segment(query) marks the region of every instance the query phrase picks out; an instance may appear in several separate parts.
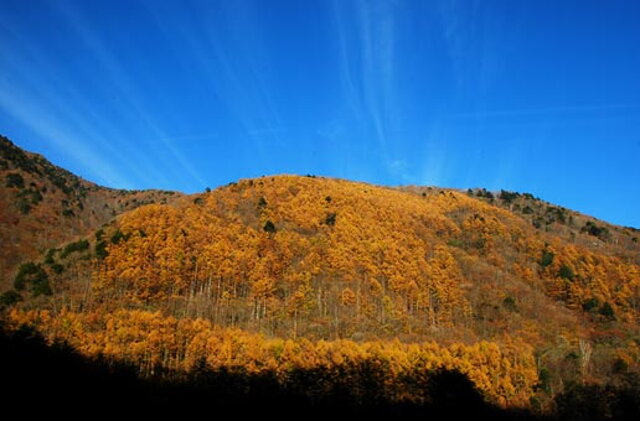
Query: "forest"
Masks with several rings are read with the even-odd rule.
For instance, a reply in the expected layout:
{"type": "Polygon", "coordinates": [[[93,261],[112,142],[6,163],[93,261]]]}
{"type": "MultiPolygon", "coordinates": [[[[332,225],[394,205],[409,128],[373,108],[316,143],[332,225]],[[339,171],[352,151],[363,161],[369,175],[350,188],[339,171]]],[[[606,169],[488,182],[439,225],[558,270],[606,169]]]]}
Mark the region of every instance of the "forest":
{"type": "MultiPolygon", "coordinates": [[[[108,195],[130,199],[108,217],[85,219],[79,226],[61,214],[75,229],[43,237],[18,266],[11,253],[12,277],[1,295],[4,346],[16,355],[16,347],[28,346],[95,374],[119,382],[125,379],[149,397],[230,392],[221,402],[237,402],[250,396],[263,402],[281,399],[330,412],[340,406],[359,414],[376,413],[378,403],[390,414],[425,414],[451,404],[450,388],[490,416],[618,419],[637,414],[640,365],[640,250],[635,229],[613,226],[525,194],[408,186],[392,188],[323,177],[286,175],[242,180],[194,195],[151,192],[147,203],[125,193],[102,192],[99,187],[86,187],[83,209],[93,209],[91,191],[104,209],[108,195]]],[[[37,217],[60,207],[47,207],[52,187],[46,175],[47,162],[30,160],[20,155],[22,168],[7,158],[4,173],[8,178],[1,197],[10,201],[29,182],[38,191],[49,188],[28,214],[20,214],[20,200],[7,204],[18,215],[14,227],[38,225],[37,217]]]]}

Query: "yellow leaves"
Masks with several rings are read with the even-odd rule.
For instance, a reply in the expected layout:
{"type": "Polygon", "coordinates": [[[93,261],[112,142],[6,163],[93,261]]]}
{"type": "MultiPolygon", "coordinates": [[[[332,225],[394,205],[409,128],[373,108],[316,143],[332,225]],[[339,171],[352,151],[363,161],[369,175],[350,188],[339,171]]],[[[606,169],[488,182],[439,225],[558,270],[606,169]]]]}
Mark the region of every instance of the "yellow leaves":
{"type": "MultiPolygon", "coordinates": [[[[429,265],[427,269],[427,276],[429,280],[427,301],[428,299],[428,306],[435,312],[434,316],[442,323],[448,324],[452,322],[454,309],[458,309],[466,313],[470,311],[468,303],[464,296],[460,287],[464,279],[459,266],[447,247],[443,245],[439,245],[435,248],[433,257],[429,261],[429,265]]],[[[420,301],[424,301],[423,297],[420,301]]]]}
{"type": "Polygon", "coordinates": [[[115,228],[120,230],[127,238],[109,246],[109,253],[96,272],[95,291],[113,301],[119,300],[165,308],[176,308],[172,303],[181,300],[193,309],[182,314],[208,315],[213,320],[238,320],[238,314],[251,314],[251,323],[285,314],[299,315],[302,308],[299,304],[317,296],[317,306],[305,305],[307,318],[328,324],[330,307],[336,303],[348,306],[357,305],[354,322],[366,315],[374,324],[392,313],[394,319],[419,326],[427,313],[448,322],[452,320],[452,308],[466,306],[458,285],[462,279],[454,259],[443,246],[432,247],[460,229],[443,213],[453,208],[470,203],[465,196],[452,193],[431,200],[390,189],[330,179],[283,176],[243,181],[204,196],[202,203],[195,204],[186,198],[175,206],[144,206],[123,216],[115,228]],[[268,235],[262,229],[267,218],[277,225],[276,233],[268,235]],[[429,306],[428,294],[439,296],[439,306],[429,306]],[[350,284],[351,292],[344,293],[338,285],[350,284]],[[304,293],[295,285],[298,281],[308,285],[304,293]],[[335,219],[328,223],[327,215],[334,215],[335,219]],[[391,304],[382,301],[388,294],[391,304]],[[305,273],[305,281],[297,277],[305,273]]]}
{"type": "MultiPolygon", "coordinates": [[[[637,320],[638,310],[631,304],[634,291],[638,284],[637,272],[639,266],[623,262],[620,258],[607,255],[597,254],[587,249],[577,245],[563,245],[556,237],[551,244],[538,244],[530,250],[532,259],[537,267],[539,275],[543,278],[547,295],[564,302],[566,306],[575,310],[582,311],[582,305],[590,300],[595,299],[603,303],[608,302],[612,307],[618,321],[631,322],[637,320]],[[542,265],[542,259],[543,253],[554,256],[552,261],[542,265]]],[[[531,277],[529,273],[525,272],[523,278],[535,282],[535,277],[531,277]]],[[[514,264],[514,271],[520,271],[521,267],[514,264]]]]}
{"type": "Polygon", "coordinates": [[[267,279],[260,279],[252,284],[251,289],[253,296],[259,298],[264,298],[270,295],[273,291],[275,286],[273,280],[267,279]]]}
{"type": "Polygon", "coordinates": [[[439,367],[458,370],[468,375],[478,388],[495,401],[515,405],[526,404],[538,379],[531,349],[519,342],[512,341],[502,344],[482,342],[471,345],[455,344],[445,348],[434,343],[404,344],[398,341],[388,342],[318,341],[269,339],[237,329],[223,329],[201,319],[176,319],[156,313],[133,310],[120,310],[110,314],[88,314],[64,312],[52,317],[48,312],[24,312],[12,310],[9,317],[13,327],[29,321],[51,340],[60,339],[68,341],[74,347],[89,356],[101,354],[138,365],[143,373],[150,374],[156,364],[163,364],[171,369],[189,370],[204,357],[208,367],[234,369],[240,366],[251,375],[272,369],[280,380],[286,382],[288,373],[293,369],[307,369],[322,368],[330,373],[333,368],[355,365],[361,362],[369,362],[385,373],[385,393],[390,400],[420,401],[422,391],[411,392],[403,383],[407,377],[428,375],[429,371],[439,367]],[[101,321],[101,330],[94,331],[98,317],[101,321]]]}
{"type": "Polygon", "coordinates": [[[384,292],[384,291],[383,287],[379,281],[374,278],[369,278],[368,281],[371,294],[377,297],[381,296],[384,292]]]}
{"type": "MultiPolygon", "coordinates": [[[[544,341],[542,316],[527,324],[535,306],[552,309],[551,301],[534,292],[546,285],[548,294],[580,310],[582,302],[593,297],[610,303],[619,320],[637,320],[638,302],[632,303],[640,283],[638,267],[615,258],[588,252],[579,246],[569,247],[549,234],[533,230],[529,223],[505,211],[455,192],[437,191],[424,197],[385,188],[330,179],[285,176],[244,181],[203,196],[201,205],[188,198],[173,206],[145,206],[124,216],[113,226],[128,237],[108,246],[110,252],[96,272],[96,291],[114,306],[145,306],[183,317],[206,317],[210,322],[288,337],[303,335],[316,338],[348,337],[361,339],[400,336],[414,340],[431,336],[451,341],[464,337],[472,337],[503,328],[484,315],[474,319],[470,301],[479,306],[487,289],[509,285],[523,301],[522,313],[510,315],[508,327],[536,345],[544,341]],[[552,263],[543,267],[540,262],[543,249],[555,254],[552,263]],[[557,276],[564,263],[576,276],[571,280],[557,276]],[[278,230],[267,234],[263,228],[270,219],[278,230]],[[527,290],[516,284],[527,280],[527,290]]],[[[394,373],[413,366],[406,359],[410,352],[398,344],[357,350],[350,345],[332,343],[320,352],[316,344],[295,348],[306,356],[299,361],[291,354],[281,361],[285,343],[265,344],[263,340],[239,333],[227,334],[210,326],[195,327],[186,322],[179,328],[161,324],[163,329],[180,331],[183,338],[170,345],[172,358],[188,367],[204,354],[211,365],[248,364],[254,370],[291,364],[328,364],[330,354],[341,361],[347,360],[347,350],[355,359],[371,354],[388,362],[394,373]]],[[[511,374],[491,376],[477,366],[489,366],[498,373],[518,372],[531,385],[530,373],[506,357],[502,347],[471,348],[421,350],[425,366],[457,367],[473,374],[477,384],[512,403],[520,390],[511,374]],[[472,357],[469,352],[476,352],[484,358],[472,357]]],[[[103,328],[115,337],[104,340],[114,356],[122,342],[140,343],[131,352],[148,361],[167,357],[152,350],[166,334],[140,339],[117,315],[120,325],[103,328]]],[[[62,336],[78,330],[77,321],[69,320],[58,328],[62,336]]],[[[94,350],[101,339],[96,338],[89,349],[94,350]]],[[[562,322],[563,326],[576,325],[573,321],[562,322]]]]}
{"type": "Polygon", "coordinates": [[[534,270],[531,266],[527,266],[523,264],[518,263],[514,263],[512,266],[513,273],[518,277],[527,281],[530,282],[534,281],[536,278],[536,274],[534,270]]]}
{"type": "Polygon", "coordinates": [[[356,302],[356,294],[351,289],[347,287],[347,288],[343,289],[341,295],[341,301],[342,305],[347,306],[351,306],[355,304],[356,302]]]}

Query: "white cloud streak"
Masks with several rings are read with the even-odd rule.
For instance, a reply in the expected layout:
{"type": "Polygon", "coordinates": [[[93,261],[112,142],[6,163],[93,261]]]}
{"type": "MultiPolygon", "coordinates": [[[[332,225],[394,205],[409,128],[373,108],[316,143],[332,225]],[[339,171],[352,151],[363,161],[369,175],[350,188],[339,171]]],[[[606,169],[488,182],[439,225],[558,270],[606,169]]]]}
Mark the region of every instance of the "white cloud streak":
{"type": "Polygon", "coordinates": [[[577,105],[557,106],[523,109],[512,109],[486,110],[475,112],[449,114],[448,116],[456,118],[472,118],[495,117],[513,117],[522,116],[545,115],[557,115],[583,113],[598,112],[612,110],[616,111],[631,110],[636,110],[640,109],[640,104],[588,104],[584,105],[577,105]]]}
{"type": "MultiPolygon", "coordinates": [[[[118,97],[124,100],[129,109],[140,119],[160,142],[154,146],[163,146],[181,166],[184,171],[191,176],[191,178],[202,186],[207,184],[185,158],[181,151],[174,146],[171,139],[150,116],[141,102],[135,85],[113,55],[104,47],[97,35],[91,30],[91,26],[80,13],[69,7],[65,7],[60,3],[56,3],[59,12],[66,18],[67,22],[78,34],[81,40],[88,46],[109,76],[112,88],[116,90],[118,97]]],[[[180,177],[182,173],[173,175],[180,177]]]]}
{"type": "Polygon", "coordinates": [[[339,65],[342,85],[346,101],[356,121],[361,122],[363,131],[362,136],[372,136],[377,146],[376,154],[389,174],[398,175],[397,160],[393,158],[393,141],[390,137],[394,124],[395,89],[397,89],[394,68],[397,59],[395,51],[396,43],[395,34],[396,30],[395,1],[370,2],[362,0],[357,2],[352,10],[339,1],[335,1],[333,9],[340,61],[339,65]],[[355,17],[350,20],[347,16],[355,17]]]}

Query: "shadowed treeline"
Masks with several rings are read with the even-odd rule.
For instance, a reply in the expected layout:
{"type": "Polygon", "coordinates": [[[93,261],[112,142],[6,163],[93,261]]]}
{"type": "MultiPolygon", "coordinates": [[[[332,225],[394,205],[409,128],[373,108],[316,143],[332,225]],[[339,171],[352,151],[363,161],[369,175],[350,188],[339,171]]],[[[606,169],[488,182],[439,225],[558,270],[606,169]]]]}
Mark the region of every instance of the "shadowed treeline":
{"type": "Polygon", "coordinates": [[[317,419],[331,417],[358,419],[427,419],[469,416],[475,419],[536,419],[526,412],[507,411],[488,404],[466,376],[454,371],[439,370],[432,373],[424,385],[428,402],[422,405],[393,403],[386,400],[378,392],[385,380],[380,371],[365,362],[355,367],[339,367],[335,369],[348,371],[351,376],[357,371],[356,384],[341,384],[337,382],[328,387],[318,388],[320,384],[326,385],[326,370],[295,370],[283,386],[272,373],[252,375],[224,370],[212,371],[199,364],[190,373],[182,374],[159,369],[151,378],[141,378],[134,367],[101,358],[86,358],[64,343],[47,344],[37,332],[27,327],[10,332],[0,326],[0,368],[3,384],[9,388],[4,409],[69,416],[99,414],[181,415],[196,413],[210,414],[206,418],[216,419],[225,414],[234,414],[239,417],[274,415],[279,419],[317,419]]]}
{"type": "Polygon", "coordinates": [[[625,388],[594,386],[574,386],[556,399],[557,414],[543,417],[524,410],[505,410],[487,403],[468,378],[456,371],[434,370],[423,384],[426,398],[424,404],[406,404],[389,402],[379,392],[385,379],[381,370],[365,361],[354,366],[331,368],[333,377],[336,370],[348,373],[352,383],[327,382],[328,369],[293,370],[285,384],[278,380],[275,373],[249,374],[237,371],[207,369],[204,361],[187,374],[158,369],[149,379],[139,376],[135,367],[103,358],[86,358],[64,343],[48,344],[38,332],[26,327],[11,332],[0,325],[0,370],[3,385],[8,391],[5,395],[4,410],[17,410],[26,414],[41,413],[51,416],[130,415],[143,416],[205,414],[205,419],[221,419],[229,415],[250,419],[272,416],[282,419],[450,419],[555,420],[613,420],[640,419],[640,381],[631,379],[625,388]]]}

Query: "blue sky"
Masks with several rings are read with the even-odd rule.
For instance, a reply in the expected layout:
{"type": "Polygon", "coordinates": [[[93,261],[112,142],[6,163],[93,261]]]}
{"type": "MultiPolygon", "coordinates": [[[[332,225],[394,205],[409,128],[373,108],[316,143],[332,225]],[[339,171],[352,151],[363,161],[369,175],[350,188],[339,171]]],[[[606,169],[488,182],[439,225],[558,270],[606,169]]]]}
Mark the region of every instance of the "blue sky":
{"type": "Polygon", "coordinates": [[[194,192],[242,178],[284,173],[325,175],[388,185],[423,184],[463,188],[476,186],[530,192],[544,199],[621,225],[640,226],[640,1],[470,1],[349,1],[281,1],[277,0],[171,1],[0,0],[0,131],[22,147],[46,155],[51,161],[102,185],[126,188],[160,188],[194,192]]]}

